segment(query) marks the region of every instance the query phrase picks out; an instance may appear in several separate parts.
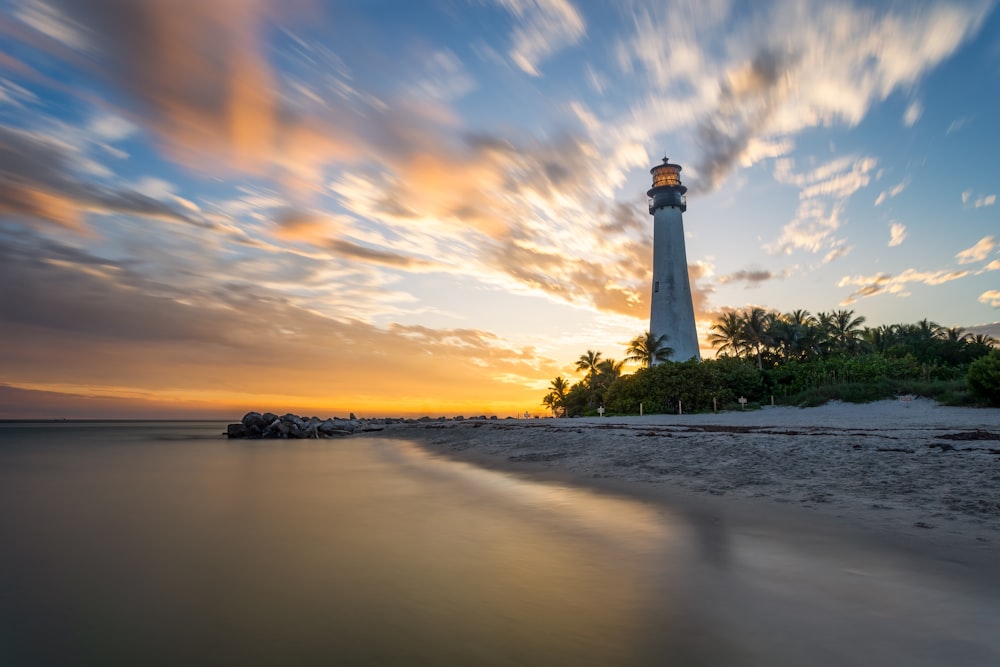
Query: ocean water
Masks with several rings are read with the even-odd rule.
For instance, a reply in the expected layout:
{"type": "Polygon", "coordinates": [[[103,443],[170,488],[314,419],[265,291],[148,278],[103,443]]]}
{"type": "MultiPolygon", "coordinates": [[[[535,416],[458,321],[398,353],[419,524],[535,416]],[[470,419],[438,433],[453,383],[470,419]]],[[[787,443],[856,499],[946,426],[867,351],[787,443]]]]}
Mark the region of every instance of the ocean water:
{"type": "Polygon", "coordinates": [[[579,488],[536,482],[431,456],[410,442],[373,438],[313,441],[227,441],[222,423],[118,423],[0,424],[0,665],[769,665],[1000,665],[1000,591],[934,573],[864,545],[799,534],[780,536],[693,517],[664,507],[579,488]]]}

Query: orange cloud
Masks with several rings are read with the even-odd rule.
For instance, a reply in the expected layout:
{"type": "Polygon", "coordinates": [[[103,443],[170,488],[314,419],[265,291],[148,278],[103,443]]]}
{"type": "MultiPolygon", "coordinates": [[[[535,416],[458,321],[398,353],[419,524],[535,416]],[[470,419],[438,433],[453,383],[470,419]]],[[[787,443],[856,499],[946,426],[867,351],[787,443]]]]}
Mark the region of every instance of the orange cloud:
{"type": "MultiPolygon", "coordinates": [[[[2,251],[0,309],[6,314],[0,356],[5,383],[11,387],[81,396],[110,396],[164,406],[194,400],[210,405],[235,405],[245,409],[273,409],[394,413],[517,412],[535,408],[541,398],[535,384],[560,372],[555,363],[531,350],[514,347],[497,335],[472,329],[438,329],[393,325],[383,329],[356,319],[335,320],[294,305],[265,289],[220,291],[211,299],[192,300],[187,292],[173,294],[167,286],[146,281],[125,269],[96,264],[97,260],[67,248],[47,262],[10,250],[2,251]],[[511,377],[525,378],[521,384],[511,384],[511,377]]],[[[48,398],[39,405],[55,406],[48,398]]]]}

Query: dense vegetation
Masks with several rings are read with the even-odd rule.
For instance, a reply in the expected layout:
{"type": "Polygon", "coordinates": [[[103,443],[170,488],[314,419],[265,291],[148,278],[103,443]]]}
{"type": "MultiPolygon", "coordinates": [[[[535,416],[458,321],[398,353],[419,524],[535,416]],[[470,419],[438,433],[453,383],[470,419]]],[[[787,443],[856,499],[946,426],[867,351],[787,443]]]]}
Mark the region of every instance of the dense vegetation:
{"type": "Polygon", "coordinates": [[[864,327],[865,319],[846,309],[813,315],[803,309],[784,314],[754,308],[727,312],[713,325],[709,340],[717,350],[718,358],[704,361],[664,362],[672,352],[664,335],[655,339],[647,332],[631,340],[625,359],[642,365],[636,373],[622,376],[623,363],[603,356],[599,351],[588,350],[575,364],[584,377],[575,384],[560,376],[553,380],[542,403],[555,414],[569,416],[596,414],[599,407],[618,414],[693,412],[738,407],[742,397],[751,405],[771,402],[800,405],[816,405],[832,399],[861,402],[907,394],[927,396],[948,404],[1000,404],[1000,352],[991,338],[940,326],[925,319],[915,324],[864,327]]]}

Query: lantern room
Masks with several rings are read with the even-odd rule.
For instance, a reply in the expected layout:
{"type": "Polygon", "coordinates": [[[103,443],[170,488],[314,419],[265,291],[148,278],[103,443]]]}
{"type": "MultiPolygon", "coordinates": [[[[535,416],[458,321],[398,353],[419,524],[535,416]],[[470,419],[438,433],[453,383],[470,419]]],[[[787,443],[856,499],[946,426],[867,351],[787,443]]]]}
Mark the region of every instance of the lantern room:
{"type": "Polygon", "coordinates": [[[679,208],[682,212],[686,210],[686,187],[682,185],[680,178],[681,165],[669,163],[668,157],[663,157],[663,163],[652,168],[650,172],[653,178],[652,187],[647,193],[649,200],[649,211],[652,215],[656,209],[664,207],[672,207],[679,208]]]}

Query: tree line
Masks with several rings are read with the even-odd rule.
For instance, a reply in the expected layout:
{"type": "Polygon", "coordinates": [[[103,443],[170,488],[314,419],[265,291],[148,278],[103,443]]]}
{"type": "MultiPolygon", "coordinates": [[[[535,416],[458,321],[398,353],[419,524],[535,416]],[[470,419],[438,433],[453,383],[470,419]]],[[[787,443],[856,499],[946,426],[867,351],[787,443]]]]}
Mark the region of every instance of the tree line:
{"type": "Polygon", "coordinates": [[[556,416],[594,415],[600,406],[613,413],[702,411],[731,405],[740,398],[759,403],[769,400],[813,405],[835,397],[844,400],[873,400],[901,393],[923,393],[956,405],[993,401],[991,391],[1000,392],[1000,351],[992,338],[942,326],[925,319],[916,323],[866,327],[864,318],[847,309],[813,314],[803,309],[784,313],[752,307],[724,312],[712,326],[708,340],[718,352],[715,360],[667,362],[672,353],[667,337],[643,333],[630,341],[623,361],[607,358],[599,351],[589,350],[574,363],[582,378],[574,383],[560,376],[553,379],[542,402],[556,416]],[[635,362],[641,366],[637,373],[622,375],[623,362],[635,362]]]}

